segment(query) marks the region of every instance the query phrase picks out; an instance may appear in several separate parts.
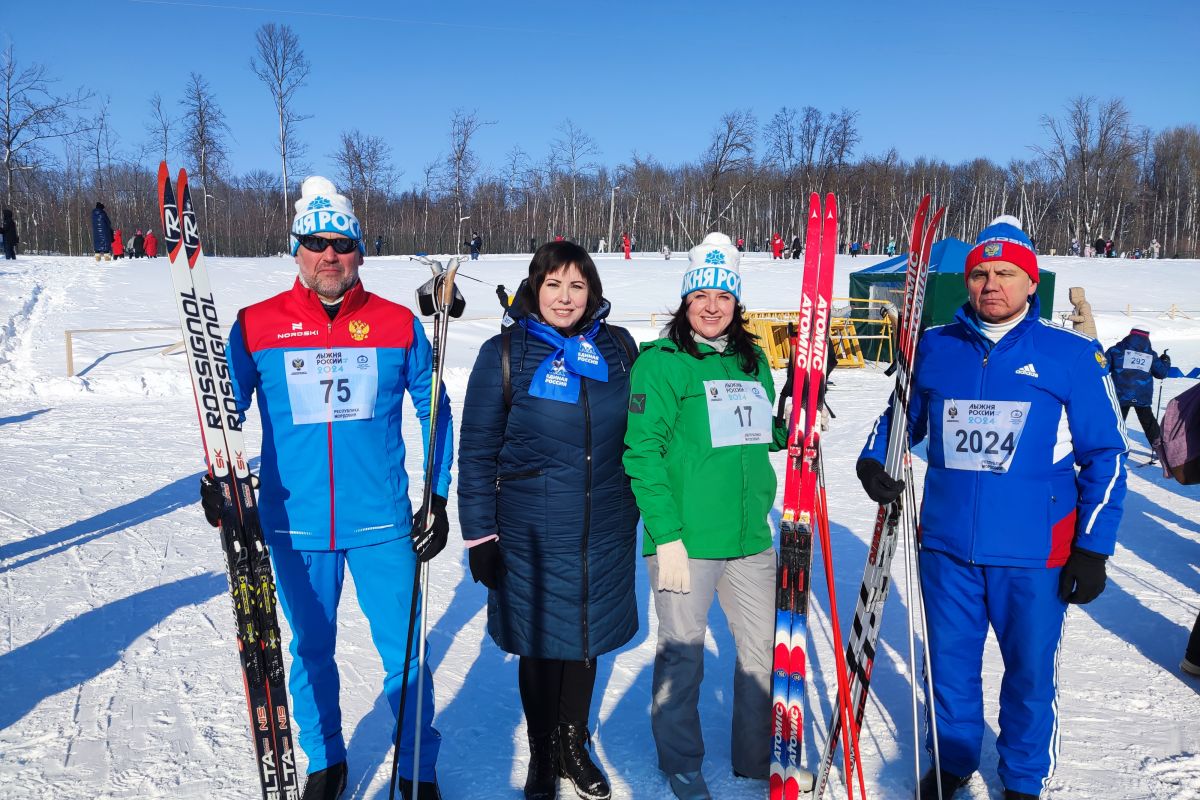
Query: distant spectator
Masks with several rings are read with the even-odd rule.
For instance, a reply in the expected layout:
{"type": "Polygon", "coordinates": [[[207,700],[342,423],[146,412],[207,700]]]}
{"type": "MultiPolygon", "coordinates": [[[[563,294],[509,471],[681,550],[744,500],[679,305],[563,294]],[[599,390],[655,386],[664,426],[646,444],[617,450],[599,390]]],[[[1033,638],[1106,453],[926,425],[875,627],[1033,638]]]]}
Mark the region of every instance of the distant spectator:
{"type": "Polygon", "coordinates": [[[670,260],[672,253],[668,246],[664,244],[660,251],[665,260],[670,260]]]}
{"type": "Polygon", "coordinates": [[[482,238],[478,232],[473,231],[471,237],[467,243],[469,250],[471,260],[478,260],[483,243],[482,238]]]}
{"type": "Polygon", "coordinates": [[[113,231],[112,238],[112,254],[114,259],[119,259],[124,258],[125,250],[121,228],[117,228],[113,231]]]}
{"type": "Polygon", "coordinates": [[[1085,291],[1083,287],[1069,287],[1069,299],[1073,306],[1073,313],[1063,315],[1065,320],[1071,322],[1074,330],[1093,339],[1098,338],[1091,306],[1085,296],[1085,291]]]}
{"type": "Polygon", "coordinates": [[[1156,238],[1151,240],[1150,247],[1149,245],[1150,258],[1154,259],[1158,259],[1160,256],[1161,245],[1156,238]]]}
{"type": "Polygon", "coordinates": [[[1105,352],[1123,418],[1127,417],[1130,407],[1134,410],[1150,445],[1154,445],[1160,435],[1159,425],[1152,410],[1154,379],[1165,379],[1172,363],[1165,351],[1161,357],[1152,348],[1148,332],[1134,327],[1126,337],[1105,352]]]}
{"type": "Polygon", "coordinates": [[[1103,251],[1106,258],[1112,258],[1116,257],[1116,253],[1113,240],[1107,239],[1105,241],[1103,251]]]}
{"type": "Polygon", "coordinates": [[[791,255],[793,260],[800,258],[803,247],[802,242],[798,234],[797,234],[792,237],[791,246],[791,255]]]}
{"type": "Polygon", "coordinates": [[[890,239],[888,243],[886,249],[886,254],[890,257],[894,256],[896,252],[896,243],[894,239],[890,239]]]}
{"type": "Polygon", "coordinates": [[[565,237],[563,235],[559,234],[555,236],[554,241],[556,242],[560,242],[565,241],[565,237]]]}
{"type": "Polygon", "coordinates": [[[1097,238],[1093,243],[1093,247],[1095,251],[1096,257],[1102,257],[1105,251],[1105,240],[1102,238],[1097,238]]]}
{"type": "Polygon", "coordinates": [[[158,240],[154,235],[152,229],[148,229],[145,236],[144,243],[145,255],[149,258],[156,258],[158,253],[158,240]]]}
{"type": "Polygon", "coordinates": [[[870,254],[872,243],[869,241],[863,244],[863,250],[864,254],[870,254]]]}
{"type": "Polygon", "coordinates": [[[853,257],[857,257],[861,249],[861,243],[856,240],[850,243],[850,255],[853,257]]]}
{"type": "Polygon", "coordinates": [[[608,243],[606,237],[600,237],[598,244],[597,251],[599,253],[606,253],[608,250],[608,243]]]}
{"type": "Polygon", "coordinates": [[[145,256],[144,245],[144,236],[141,230],[137,229],[133,238],[130,244],[130,258],[141,258],[145,256]]]}
{"type": "Polygon", "coordinates": [[[736,241],[736,248],[738,252],[743,252],[745,249],[745,242],[744,238],[740,237],[736,241]]]}
{"type": "Polygon", "coordinates": [[[625,260],[631,260],[631,251],[632,247],[631,240],[627,232],[622,232],[622,247],[625,260]]]}
{"type": "Polygon", "coordinates": [[[5,257],[6,260],[15,260],[16,256],[16,250],[19,240],[17,228],[13,217],[13,213],[11,209],[5,208],[2,215],[2,223],[0,223],[0,240],[2,240],[5,257]]]}
{"type": "Polygon", "coordinates": [[[536,238],[531,236],[529,239],[529,252],[532,253],[536,252],[537,248],[537,243],[536,238]]]}
{"type": "Polygon", "coordinates": [[[112,251],[113,229],[103,203],[97,202],[92,214],[92,225],[93,247],[97,260],[106,255],[111,256],[112,251]]]}
{"type": "Polygon", "coordinates": [[[772,259],[782,259],[785,245],[782,236],[777,232],[772,235],[770,244],[771,244],[772,259]]]}
{"type": "Polygon", "coordinates": [[[1080,248],[1080,244],[1078,238],[1073,237],[1071,240],[1068,253],[1073,256],[1079,256],[1081,253],[1080,248]]]}
{"type": "Polygon", "coordinates": [[[381,235],[377,235],[374,244],[375,255],[380,257],[383,245],[383,240],[381,235]]]}

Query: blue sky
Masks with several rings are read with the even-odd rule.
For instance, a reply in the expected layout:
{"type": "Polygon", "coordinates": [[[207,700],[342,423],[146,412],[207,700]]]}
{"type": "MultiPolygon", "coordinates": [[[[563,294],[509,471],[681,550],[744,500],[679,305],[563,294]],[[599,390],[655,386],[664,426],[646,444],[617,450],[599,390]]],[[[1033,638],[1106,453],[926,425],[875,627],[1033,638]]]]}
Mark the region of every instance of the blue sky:
{"type": "Polygon", "coordinates": [[[455,107],[478,108],[480,119],[495,121],[477,136],[482,162],[498,169],[514,144],[541,159],[561,122],[569,117],[598,143],[601,163],[616,165],[635,151],[670,165],[698,157],[723,112],[749,107],[763,123],[782,106],[859,110],[860,155],[895,147],[905,159],[925,155],[955,162],[982,155],[1000,162],[1029,156],[1028,146],[1043,141],[1039,118],[1078,94],[1124,97],[1137,123],[1155,129],[1200,121],[1200,3],[1190,0],[983,3],[979,2],[681,2],[311,2],[307,0],[50,0],[6,4],[0,45],[14,44],[18,62],[43,62],[65,87],[83,85],[108,98],[122,149],[131,155],[144,140],[150,97],[156,90],[174,107],[191,70],[206,76],[233,129],[232,164],[236,171],[276,168],[270,96],[248,68],[256,28],[265,22],[287,23],[300,35],[313,72],[298,96],[299,110],[315,115],[300,126],[315,171],[332,170],[327,159],[341,131],[352,127],[388,140],[405,187],[420,182],[422,167],[445,151],[450,115],[455,107]]]}

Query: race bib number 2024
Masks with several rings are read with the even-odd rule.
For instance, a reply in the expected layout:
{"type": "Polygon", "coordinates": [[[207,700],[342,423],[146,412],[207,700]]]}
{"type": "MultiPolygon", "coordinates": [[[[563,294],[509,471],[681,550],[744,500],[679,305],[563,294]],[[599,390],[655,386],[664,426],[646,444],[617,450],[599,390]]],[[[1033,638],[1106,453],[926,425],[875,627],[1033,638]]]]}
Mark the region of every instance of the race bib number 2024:
{"type": "Polygon", "coordinates": [[[1030,402],[966,400],[946,399],[943,408],[942,441],[945,467],[955,469],[1003,473],[1007,472],[1016,453],[1031,406],[1030,402]]]}
{"type": "Polygon", "coordinates": [[[342,349],[286,351],[284,355],[288,391],[294,425],[373,419],[378,385],[378,366],[375,348],[340,348],[342,349]]]}

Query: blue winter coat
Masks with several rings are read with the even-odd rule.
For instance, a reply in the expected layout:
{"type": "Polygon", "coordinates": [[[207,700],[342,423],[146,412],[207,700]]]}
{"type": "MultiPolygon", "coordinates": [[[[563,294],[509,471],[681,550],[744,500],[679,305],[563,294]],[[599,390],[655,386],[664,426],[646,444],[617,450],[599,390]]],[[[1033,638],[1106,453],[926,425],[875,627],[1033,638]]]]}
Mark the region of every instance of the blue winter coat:
{"type": "MultiPolygon", "coordinates": [[[[533,374],[552,347],[525,332],[519,311],[509,339],[512,408],[506,408],[503,394],[501,354],[506,338],[502,333],[484,342],[470,377],[463,406],[459,456],[459,522],[467,543],[496,533],[506,571],[499,589],[488,593],[488,631],[499,648],[518,655],[569,660],[584,660],[620,647],[632,638],[638,627],[634,584],[638,510],[622,463],[629,394],[629,373],[636,348],[627,330],[603,324],[593,340],[608,364],[609,380],[604,382],[583,378],[578,403],[572,404],[531,396],[528,391],[533,374]]],[[[596,317],[607,315],[607,302],[596,317]]]]}
{"type": "Polygon", "coordinates": [[[113,236],[113,230],[108,216],[105,210],[101,208],[95,208],[92,213],[92,232],[94,253],[106,253],[111,252],[111,248],[113,236]]]}
{"type": "Polygon", "coordinates": [[[1160,358],[1152,348],[1149,337],[1140,331],[1132,332],[1105,352],[1111,370],[1119,401],[1123,405],[1150,407],[1153,401],[1154,379],[1164,379],[1168,375],[1170,360],[1160,358]]]}
{"type": "MultiPolygon", "coordinates": [[[[1032,297],[1027,316],[995,345],[982,334],[970,306],[965,304],[951,324],[928,329],[918,343],[907,421],[913,445],[928,437],[926,478],[920,517],[921,547],[949,553],[973,564],[1030,567],[1063,565],[1073,545],[1098,553],[1113,554],[1125,491],[1127,441],[1105,360],[1095,340],[1040,320],[1037,296],[1032,297]]],[[[861,455],[884,462],[891,416],[890,407],[875,426],[861,455]]]]}

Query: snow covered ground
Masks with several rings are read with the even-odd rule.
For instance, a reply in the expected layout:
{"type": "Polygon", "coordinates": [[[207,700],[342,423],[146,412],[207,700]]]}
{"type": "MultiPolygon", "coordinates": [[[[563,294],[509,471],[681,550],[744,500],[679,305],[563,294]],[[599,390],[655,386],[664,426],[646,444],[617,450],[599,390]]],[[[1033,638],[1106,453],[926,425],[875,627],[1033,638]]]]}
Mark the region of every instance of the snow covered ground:
{"type": "MultiPolygon", "coordinates": [[[[0,796],[7,798],[253,797],[255,780],[221,554],[195,500],[202,459],[184,358],[162,351],[179,338],[173,330],[74,336],[74,377],[66,377],[65,329],[176,326],[165,260],[101,263],[82,258],[24,257],[0,264],[0,573],[3,610],[0,647],[0,796]]],[[[1093,605],[1071,608],[1061,667],[1062,755],[1050,798],[1200,798],[1200,679],[1183,678],[1176,667],[1200,603],[1200,487],[1181,487],[1151,468],[1131,470],[1125,520],[1107,591],[1093,605]]],[[[452,543],[432,565],[430,648],[436,674],[437,724],[445,737],[438,772],[447,798],[520,797],[527,751],[513,660],[484,635],[485,591],[470,580],[460,543],[452,543]]],[[[1110,345],[1133,325],[1147,328],[1185,372],[1200,364],[1200,262],[1043,258],[1041,266],[1058,272],[1055,312],[1067,310],[1067,286],[1086,286],[1103,341],[1110,345]],[[1172,303],[1191,316],[1167,318],[1172,303]]],[[[621,653],[601,659],[595,713],[597,750],[619,797],[660,798],[668,793],[656,766],[648,719],[655,624],[643,565],[637,566],[641,632],[621,653]]],[[[853,475],[854,459],[891,386],[879,368],[838,371],[829,400],[838,417],[825,437],[837,581],[843,619],[851,615],[874,512],[853,475]]],[[[889,600],[863,740],[867,784],[874,799],[911,796],[913,751],[902,573],[889,600]]],[[[345,593],[339,647],[352,797],[386,798],[390,721],[380,690],[382,670],[351,592],[345,593]]],[[[762,798],[766,784],[735,780],[728,767],[733,637],[714,609],[701,704],[709,783],[719,798],[762,798]]],[[[598,257],[615,320],[644,340],[655,333],[649,316],[675,306],[683,259],[598,257]]],[[[498,330],[494,283],[516,288],[528,256],[487,256],[462,270],[485,283],[462,281],[469,312],[450,329],[448,389],[460,401],[478,344],[498,330]]],[[[289,259],[216,259],[209,263],[223,321],[231,322],[237,308],[287,288],[296,269],[289,259]]],[[[806,739],[810,763],[824,737],[833,695],[824,577],[817,573],[812,689],[806,739]]],[[[742,265],[748,307],[793,308],[799,291],[799,264],[749,255],[742,265]]],[[[368,289],[407,303],[427,268],[402,258],[369,258],[361,273],[368,289]]],[[[993,643],[984,666],[989,727],[982,770],[963,797],[1000,797],[994,751],[1000,657],[993,643]]],[[[836,294],[845,294],[850,272],[879,258],[840,259],[836,294]]],[[[1146,441],[1133,422],[1134,463],[1145,462],[1146,441]]],[[[1176,378],[1164,382],[1167,399],[1192,384],[1176,378]]],[[[407,447],[420,452],[414,424],[407,447]]],[[[259,428],[254,415],[247,429],[253,442],[259,428]]]]}

